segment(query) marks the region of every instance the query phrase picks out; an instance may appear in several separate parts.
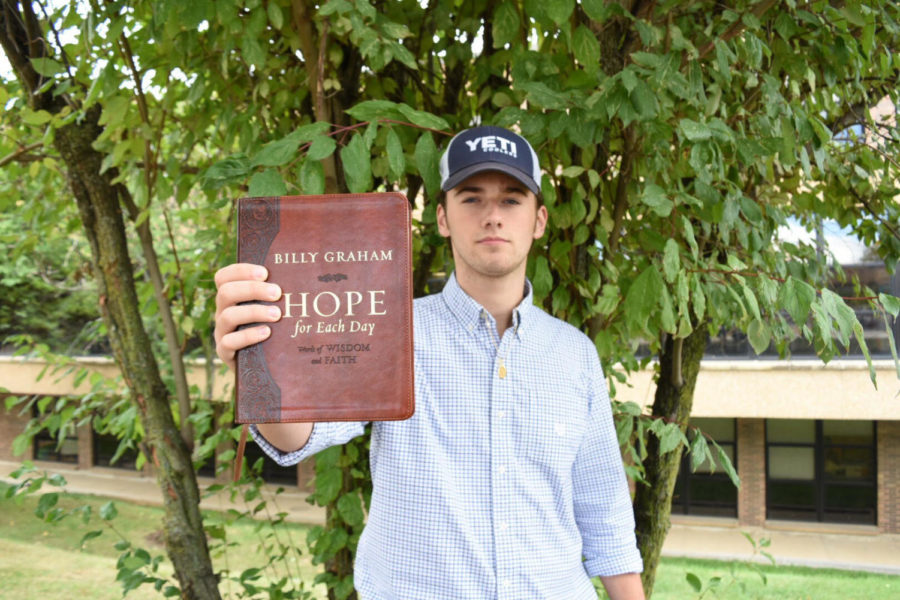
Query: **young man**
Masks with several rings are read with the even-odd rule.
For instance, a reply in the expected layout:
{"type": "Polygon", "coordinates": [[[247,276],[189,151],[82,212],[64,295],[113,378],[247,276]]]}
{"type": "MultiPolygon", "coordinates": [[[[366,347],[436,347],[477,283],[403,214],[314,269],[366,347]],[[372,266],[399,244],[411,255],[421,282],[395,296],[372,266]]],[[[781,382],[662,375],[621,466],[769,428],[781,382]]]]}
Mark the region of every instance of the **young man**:
{"type": "MultiPolygon", "coordinates": [[[[635,543],[633,513],[611,414],[606,385],[593,343],[580,331],[535,307],[525,273],[530,245],[544,234],[548,212],[540,201],[540,170],[535,152],[527,141],[509,130],[479,126],[454,136],[441,160],[442,189],[446,194],[436,211],[440,234],[450,239],[456,268],[441,293],[415,300],[414,319],[416,413],[407,421],[374,423],[371,444],[371,465],[374,489],[367,524],[358,545],[354,584],[364,600],[596,599],[589,577],[599,575],[612,600],[644,599],[639,576],[643,564],[635,543]]],[[[218,355],[233,368],[235,351],[264,339],[270,334],[265,324],[237,331],[237,325],[278,321],[278,308],[239,302],[278,299],[279,287],[266,283],[265,268],[237,263],[217,272],[216,342],[218,355]]],[[[260,446],[281,465],[293,464],[331,445],[343,443],[363,432],[364,423],[261,424],[250,429],[260,446]]]]}

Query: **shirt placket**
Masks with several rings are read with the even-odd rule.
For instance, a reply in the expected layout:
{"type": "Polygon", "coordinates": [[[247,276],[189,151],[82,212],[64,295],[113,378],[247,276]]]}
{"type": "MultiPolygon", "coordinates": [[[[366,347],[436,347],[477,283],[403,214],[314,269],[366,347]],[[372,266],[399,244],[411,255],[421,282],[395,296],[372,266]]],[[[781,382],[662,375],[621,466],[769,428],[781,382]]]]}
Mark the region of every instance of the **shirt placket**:
{"type": "MultiPolygon", "coordinates": [[[[516,597],[516,579],[515,562],[510,559],[516,554],[515,532],[514,487],[510,480],[514,476],[512,411],[513,387],[518,375],[510,364],[510,351],[516,342],[514,328],[509,328],[497,344],[492,344],[494,352],[489,391],[490,396],[491,448],[492,521],[494,536],[495,563],[498,600],[516,597]],[[504,378],[500,376],[500,366],[505,366],[504,378]]],[[[483,323],[489,335],[493,335],[493,340],[497,340],[496,323],[484,312],[483,323]]]]}

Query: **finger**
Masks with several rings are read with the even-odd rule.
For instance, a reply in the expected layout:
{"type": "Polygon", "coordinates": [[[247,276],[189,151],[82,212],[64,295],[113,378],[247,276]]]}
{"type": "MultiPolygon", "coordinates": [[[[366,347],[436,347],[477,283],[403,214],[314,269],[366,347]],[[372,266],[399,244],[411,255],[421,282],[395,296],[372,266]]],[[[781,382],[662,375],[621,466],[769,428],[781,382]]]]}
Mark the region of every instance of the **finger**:
{"type": "Polygon", "coordinates": [[[276,284],[272,284],[261,281],[241,280],[224,282],[219,288],[216,295],[216,307],[217,315],[222,311],[232,306],[246,302],[277,301],[281,296],[281,288],[276,284]]]}
{"type": "Polygon", "coordinates": [[[223,336],[216,346],[216,351],[219,357],[226,363],[233,367],[235,360],[235,355],[237,351],[248,347],[265,340],[271,335],[271,329],[265,325],[246,328],[232,332],[223,336]]]}
{"type": "Polygon", "coordinates": [[[266,268],[260,265],[248,263],[236,263],[226,266],[218,270],[215,274],[215,281],[217,288],[225,283],[233,281],[246,280],[265,281],[268,276],[268,272],[266,268]]]}
{"type": "Polygon", "coordinates": [[[258,304],[244,304],[225,308],[217,315],[215,323],[215,333],[217,341],[226,335],[236,330],[242,325],[261,324],[278,321],[281,317],[281,311],[277,306],[258,304]]]}

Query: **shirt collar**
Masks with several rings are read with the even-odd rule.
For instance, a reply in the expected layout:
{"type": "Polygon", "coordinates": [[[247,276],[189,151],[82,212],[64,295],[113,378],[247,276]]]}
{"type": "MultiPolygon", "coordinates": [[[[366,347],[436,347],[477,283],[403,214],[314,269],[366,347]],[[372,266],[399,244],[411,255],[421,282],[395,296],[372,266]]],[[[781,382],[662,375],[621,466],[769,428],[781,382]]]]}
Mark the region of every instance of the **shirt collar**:
{"type": "MultiPolygon", "coordinates": [[[[483,314],[487,314],[484,308],[464,291],[459,285],[454,272],[449,277],[441,293],[447,306],[467,331],[471,332],[475,330],[483,314]]],[[[521,338],[527,326],[528,316],[529,311],[533,310],[533,287],[526,277],[524,291],[524,298],[513,311],[512,320],[512,325],[517,336],[521,338]]],[[[493,317],[488,314],[488,317],[493,324],[493,317]]]]}

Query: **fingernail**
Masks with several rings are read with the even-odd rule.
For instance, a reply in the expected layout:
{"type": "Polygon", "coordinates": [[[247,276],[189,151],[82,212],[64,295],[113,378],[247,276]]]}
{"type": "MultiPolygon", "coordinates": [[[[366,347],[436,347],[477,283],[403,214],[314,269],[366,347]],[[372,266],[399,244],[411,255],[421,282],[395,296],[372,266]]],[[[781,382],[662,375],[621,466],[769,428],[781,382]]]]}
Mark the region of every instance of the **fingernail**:
{"type": "Polygon", "coordinates": [[[268,313],[271,318],[276,319],[280,318],[281,312],[279,308],[274,306],[270,306],[268,309],[268,313]]]}
{"type": "Polygon", "coordinates": [[[270,289],[269,293],[271,300],[276,300],[281,297],[281,289],[277,284],[272,284],[269,289],[270,289]]]}
{"type": "Polygon", "coordinates": [[[267,279],[268,273],[266,268],[259,266],[253,270],[253,276],[255,279],[263,281],[267,279]]]}
{"type": "Polygon", "coordinates": [[[259,340],[263,340],[269,337],[270,333],[270,329],[268,326],[264,326],[259,329],[259,340]]]}

